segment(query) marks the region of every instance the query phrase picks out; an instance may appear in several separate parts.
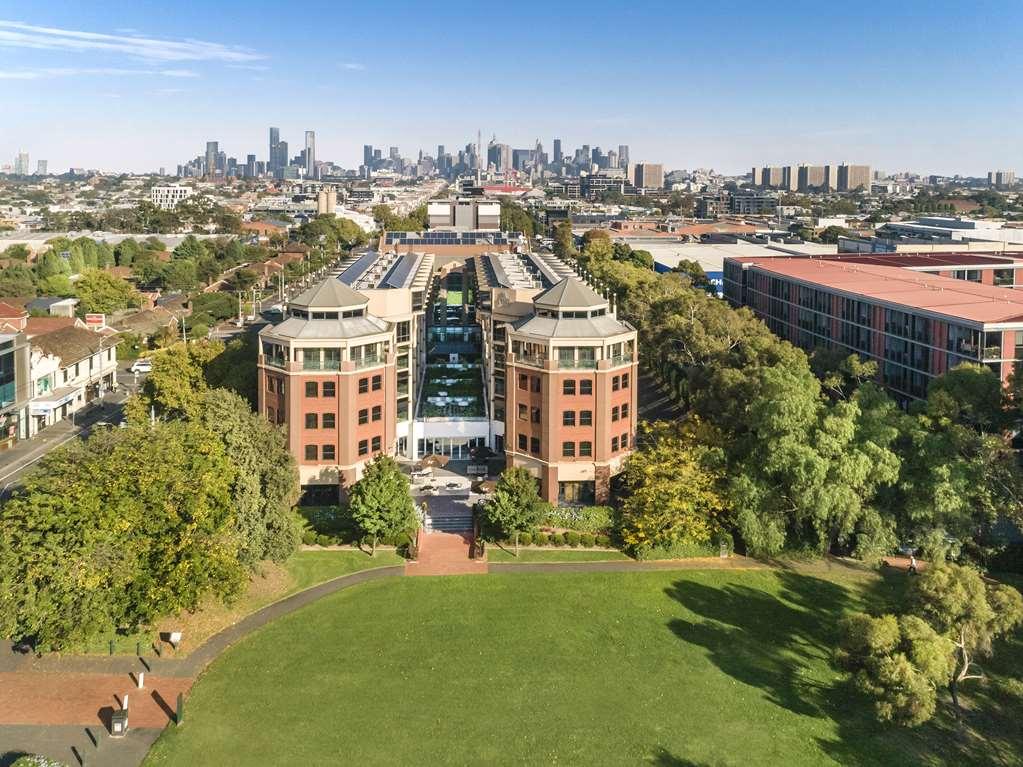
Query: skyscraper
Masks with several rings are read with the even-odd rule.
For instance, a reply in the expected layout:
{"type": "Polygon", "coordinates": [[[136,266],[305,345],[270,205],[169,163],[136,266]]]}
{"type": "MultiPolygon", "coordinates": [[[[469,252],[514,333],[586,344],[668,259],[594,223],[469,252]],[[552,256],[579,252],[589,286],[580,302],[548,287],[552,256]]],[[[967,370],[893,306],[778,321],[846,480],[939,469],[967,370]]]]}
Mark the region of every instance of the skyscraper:
{"type": "Polygon", "coordinates": [[[248,178],[256,177],[257,173],[256,166],[256,154],[247,154],[244,176],[248,178]]]}
{"type": "Polygon", "coordinates": [[[555,165],[559,165],[563,162],[562,141],[560,138],[553,139],[553,161],[555,165]]]}
{"type": "Polygon", "coordinates": [[[363,150],[363,164],[368,167],[372,165],[374,156],[374,153],[372,145],[364,145],[363,150]]]}
{"type": "Polygon", "coordinates": [[[399,147],[395,146],[391,146],[389,149],[389,159],[396,160],[400,159],[399,147]]]}
{"type": "Polygon", "coordinates": [[[14,171],[16,175],[28,175],[29,171],[29,153],[20,150],[16,158],[14,171]]]}
{"type": "Polygon", "coordinates": [[[212,178],[216,175],[219,150],[217,141],[209,141],[206,143],[205,164],[207,177],[212,178]]]}
{"type": "Polygon", "coordinates": [[[625,168],[629,165],[629,145],[618,145],[618,167],[625,168]]]}
{"type": "Polygon", "coordinates": [[[315,132],[307,130],[305,133],[305,162],[306,178],[314,178],[316,174],[315,157],[315,132]]]}
{"type": "MultiPolygon", "coordinates": [[[[44,176],[48,174],[48,164],[47,160],[38,160],[37,163],[36,175],[40,176],[44,176]]],[[[160,175],[164,175],[162,167],[160,175]]]]}
{"type": "Polygon", "coordinates": [[[269,150],[267,166],[272,175],[277,166],[277,162],[280,140],[280,132],[278,127],[269,127],[269,150]]]}
{"type": "Polygon", "coordinates": [[[660,164],[646,163],[640,163],[635,166],[634,173],[634,184],[637,188],[652,189],[659,189],[664,187],[664,179],[663,166],[660,164]]]}

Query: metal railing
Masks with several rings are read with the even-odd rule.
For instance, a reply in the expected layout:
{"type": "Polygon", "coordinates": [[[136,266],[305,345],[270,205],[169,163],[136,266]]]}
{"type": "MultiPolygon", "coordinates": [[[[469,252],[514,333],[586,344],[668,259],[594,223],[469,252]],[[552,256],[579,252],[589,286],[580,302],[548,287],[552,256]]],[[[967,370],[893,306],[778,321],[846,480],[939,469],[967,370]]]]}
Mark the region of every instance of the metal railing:
{"type": "Polygon", "coordinates": [[[547,358],[534,355],[516,355],[515,360],[516,362],[534,367],[544,368],[547,358]]]}
{"type": "Polygon", "coordinates": [[[610,358],[612,368],[613,367],[628,364],[632,364],[634,360],[633,354],[620,354],[622,355],[617,355],[610,358]]]}
{"type": "Polygon", "coordinates": [[[365,357],[354,360],[356,370],[357,369],[362,369],[373,366],[378,365],[383,363],[383,358],[378,356],[373,356],[371,357],[365,357]]]}
{"type": "Polygon", "coordinates": [[[284,357],[264,356],[264,363],[270,366],[278,368],[283,369],[285,368],[287,363],[284,357]]]}
{"type": "Polygon", "coordinates": [[[558,359],[558,367],[561,369],[595,369],[597,366],[597,361],[594,359],[580,359],[576,360],[562,359],[558,359]]]}

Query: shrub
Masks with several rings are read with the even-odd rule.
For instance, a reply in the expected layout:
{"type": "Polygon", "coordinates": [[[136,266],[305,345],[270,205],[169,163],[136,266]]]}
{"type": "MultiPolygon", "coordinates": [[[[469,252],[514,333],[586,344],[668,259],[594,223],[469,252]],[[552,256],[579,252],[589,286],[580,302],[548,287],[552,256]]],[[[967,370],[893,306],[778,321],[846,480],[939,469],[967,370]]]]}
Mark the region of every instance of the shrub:
{"type": "Polygon", "coordinates": [[[595,539],[596,545],[602,547],[610,547],[611,543],[611,540],[609,536],[605,534],[598,534],[595,539]]]}
{"type": "Polygon", "coordinates": [[[302,535],[302,540],[303,544],[307,545],[311,545],[315,544],[318,536],[316,532],[312,530],[305,530],[302,535]]]}
{"type": "Polygon", "coordinates": [[[580,535],[580,542],[583,547],[593,547],[595,543],[596,537],[593,533],[584,533],[580,535]]]}
{"type": "Polygon", "coordinates": [[[560,533],[555,533],[550,536],[551,545],[558,546],[563,546],[565,543],[565,538],[564,534],[560,533]]]}
{"type": "Polygon", "coordinates": [[[535,536],[534,543],[539,546],[546,546],[550,544],[550,536],[545,532],[538,532],[535,536]]]}
{"type": "Polygon", "coordinates": [[[520,545],[525,546],[530,546],[533,542],[533,537],[531,533],[527,532],[524,532],[519,534],[519,541],[520,545]]]}
{"type": "Polygon", "coordinates": [[[316,544],[322,547],[329,546],[333,544],[333,540],[330,535],[322,534],[318,534],[316,537],[316,544]]]}
{"type": "Polygon", "coordinates": [[[566,543],[570,546],[575,547],[579,546],[580,542],[580,534],[574,531],[570,531],[565,535],[565,539],[566,543]]]}
{"type": "Polygon", "coordinates": [[[581,507],[564,507],[550,506],[546,509],[543,519],[542,524],[554,527],[561,527],[583,532],[596,533],[610,531],[614,527],[613,510],[609,507],[603,506],[581,507]]]}

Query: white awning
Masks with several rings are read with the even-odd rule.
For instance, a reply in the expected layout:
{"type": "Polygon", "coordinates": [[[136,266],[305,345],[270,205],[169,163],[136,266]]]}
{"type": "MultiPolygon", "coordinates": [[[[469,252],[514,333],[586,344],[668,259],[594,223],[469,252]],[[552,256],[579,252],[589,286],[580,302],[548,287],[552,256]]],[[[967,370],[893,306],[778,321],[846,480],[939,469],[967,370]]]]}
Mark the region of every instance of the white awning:
{"type": "Polygon", "coordinates": [[[79,386],[70,386],[56,389],[46,395],[36,398],[31,401],[29,406],[31,415],[45,415],[73,400],[83,389],[79,386]]]}

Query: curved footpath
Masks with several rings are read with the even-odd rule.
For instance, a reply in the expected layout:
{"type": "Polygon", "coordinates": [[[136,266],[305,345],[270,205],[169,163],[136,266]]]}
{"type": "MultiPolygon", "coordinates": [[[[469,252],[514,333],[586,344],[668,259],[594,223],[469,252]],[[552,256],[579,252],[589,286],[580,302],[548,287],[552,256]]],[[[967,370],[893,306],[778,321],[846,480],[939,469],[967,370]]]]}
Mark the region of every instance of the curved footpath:
{"type": "MultiPolygon", "coordinates": [[[[269,604],[215,635],[185,657],[68,656],[50,655],[39,658],[14,655],[8,642],[0,643],[0,766],[12,755],[24,752],[42,754],[70,765],[137,767],[166,725],[175,720],[178,694],[186,694],[201,671],[233,643],[275,620],[336,592],[370,581],[406,575],[410,566],[396,565],[365,570],[335,578],[269,604]],[[112,711],[121,708],[124,694],[129,695],[129,732],[127,738],[115,740],[107,735],[112,711]],[[138,673],[145,672],[144,689],[135,688],[138,673]]],[[[768,567],[743,557],[644,562],[624,561],[509,563],[481,563],[484,573],[620,572],[658,570],[747,569],[768,567]]]]}

